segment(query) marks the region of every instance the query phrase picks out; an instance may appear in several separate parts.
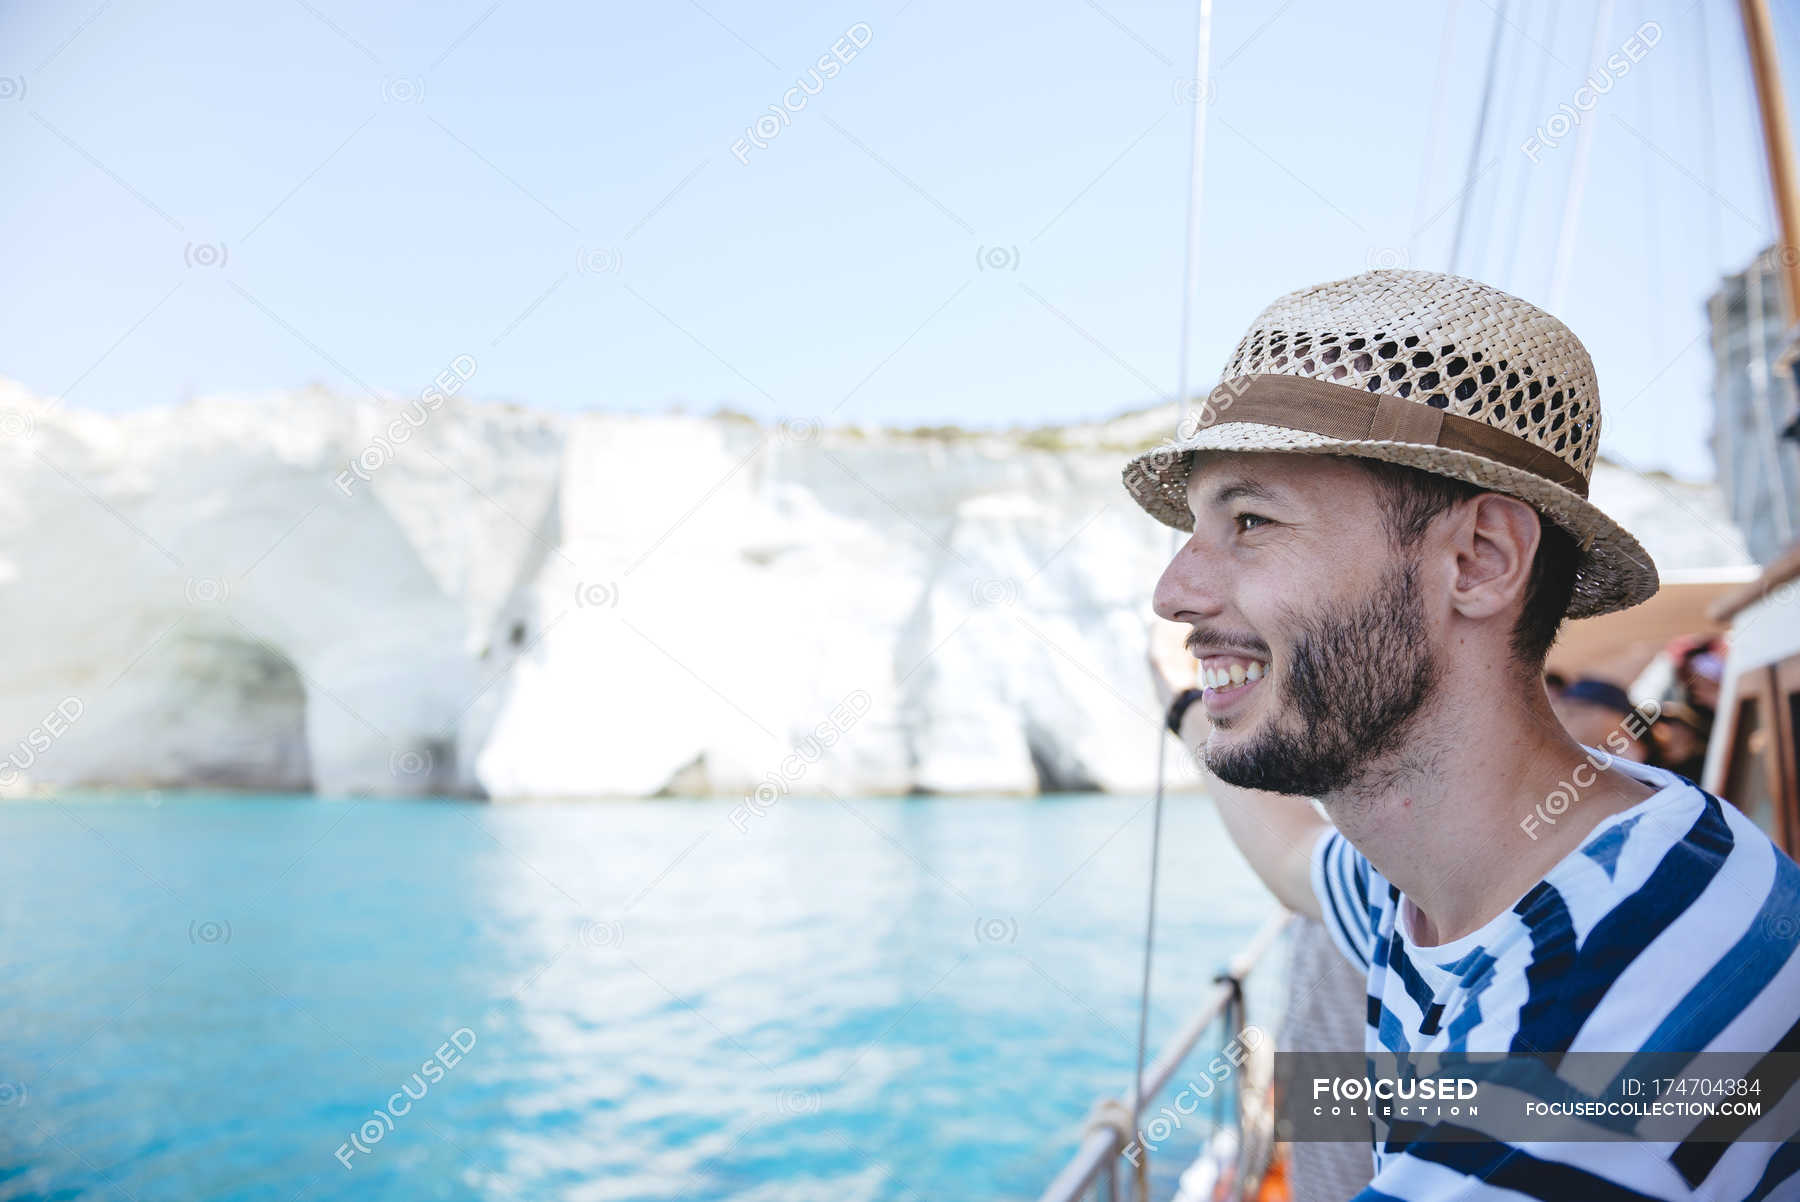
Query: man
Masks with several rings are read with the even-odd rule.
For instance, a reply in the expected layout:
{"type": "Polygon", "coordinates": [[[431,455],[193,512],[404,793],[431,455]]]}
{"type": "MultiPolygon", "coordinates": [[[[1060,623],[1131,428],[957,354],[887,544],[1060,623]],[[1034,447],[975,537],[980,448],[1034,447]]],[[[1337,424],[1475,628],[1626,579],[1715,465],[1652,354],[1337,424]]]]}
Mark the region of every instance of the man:
{"type": "MultiPolygon", "coordinates": [[[[1600,427],[1597,389],[1587,352],[1562,323],[1524,302],[1471,280],[1425,272],[1376,271],[1294,293],[1273,302],[1238,345],[1195,430],[1130,462],[1125,484],[1148,513],[1190,534],[1156,585],[1155,612],[1185,626],[1205,689],[1177,699],[1170,721],[1222,782],[1219,810],[1237,846],[1288,908],[1323,920],[1342,952],[1368,974],[1367,1052],[1765,1051],[1800,1041],[1800,870],[1733,807],[1673,775],[1579,745],[1556,720],[1543,684],[1544,659],[1562,620],[1634,606],[1657,590],[1657,572],[1635,539],[1585,499],[1600,427]]],[[[1358,1199],[1732,1199],[1800,1197],[1800,1148],[1766,1141],[1768,1126],[1746,1128],[1739,1143],[1457,1143],[1424,1135],[1375,1148],[1373,1181],[1358,1199]]]]}

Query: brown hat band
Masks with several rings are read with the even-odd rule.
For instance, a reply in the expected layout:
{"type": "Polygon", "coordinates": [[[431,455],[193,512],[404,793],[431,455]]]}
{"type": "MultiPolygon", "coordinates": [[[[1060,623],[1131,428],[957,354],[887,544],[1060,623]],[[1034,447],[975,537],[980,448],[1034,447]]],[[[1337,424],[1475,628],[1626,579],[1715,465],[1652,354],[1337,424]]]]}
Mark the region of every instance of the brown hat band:
{"type": "Polygon", "coordinates": [[[1474,454],[1555,482],[1585,498],[1588,492],[1588,479],[1552,452],[1529,441],[1475,419],[1453,414],[1418,401],[1312,378],[1281,374],[1239,376],[1223,382],[1209,395],[1203,426],[1230,422],[1250,422],[1317,434],[1347,441],[1383,441],[1435,447],[1474,454]]]}

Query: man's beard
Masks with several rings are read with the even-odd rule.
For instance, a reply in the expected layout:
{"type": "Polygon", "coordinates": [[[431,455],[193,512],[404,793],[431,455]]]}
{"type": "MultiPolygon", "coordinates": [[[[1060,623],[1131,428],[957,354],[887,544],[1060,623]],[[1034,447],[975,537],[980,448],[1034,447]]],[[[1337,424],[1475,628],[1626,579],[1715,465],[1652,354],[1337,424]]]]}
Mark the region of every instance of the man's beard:
{"type": "Polygon", "coordinates": [[[1205,753],[1208,768],[1223,781],[1245,788],[1317,797],[1338,793],[1360,783],[1373,763],[1403,743],[1409,726],[1436,688],[1436,665],[1429,646],[1415,560],[1394,568],[1367,599],[1320,613],[1305,624],[1290,654],[1280,692],[1300,721],[1301,731],[1286,730],[1275,720],[1243,746],[1205,753]]]}

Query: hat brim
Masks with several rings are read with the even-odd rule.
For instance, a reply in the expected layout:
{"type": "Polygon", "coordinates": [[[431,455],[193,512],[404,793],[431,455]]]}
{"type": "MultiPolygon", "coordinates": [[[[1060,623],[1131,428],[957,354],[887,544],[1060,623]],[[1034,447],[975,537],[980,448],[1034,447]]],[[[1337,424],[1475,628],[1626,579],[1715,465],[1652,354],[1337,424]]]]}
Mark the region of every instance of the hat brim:
{"type": "Polygon", "coordinates": [[[1248,422],[1219,422],[1179,441],[1170,442],[1134,456],[1123,469],[1124,484],[1138,504],[1161,523],[1183,531],[1193,531],[1193,516],[1188,506],[1187,485],[1194,451],[1269,452],[1358,456],[1419,468],[1522,499],[1569,533],[1583,550],[1567,617],[1580,618],[1626,609],[1652,597],[1659,587],[1659,576],[1649,554],[1631,534],[1578,493],[1534,473],[1467,452],[1400,442],[1342,440],[1304,431],[1248,422]]]}

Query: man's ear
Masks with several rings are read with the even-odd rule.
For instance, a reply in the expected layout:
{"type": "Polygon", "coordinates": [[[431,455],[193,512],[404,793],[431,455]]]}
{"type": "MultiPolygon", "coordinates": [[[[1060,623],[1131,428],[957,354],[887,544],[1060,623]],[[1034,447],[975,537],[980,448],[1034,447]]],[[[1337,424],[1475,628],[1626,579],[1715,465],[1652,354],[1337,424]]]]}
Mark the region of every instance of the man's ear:
{"type": "Polygon", "coordinates": [[[1465,618],[1485,618],[1504,612],[1525,598],[1541,534],[1541,519],[1534,509],[1516,498],[1489,492],[1470,499],[1463,521],[1458,526],[1455,543],[1456,571],[1449,599],[1454,609],[1465,618]]]}

